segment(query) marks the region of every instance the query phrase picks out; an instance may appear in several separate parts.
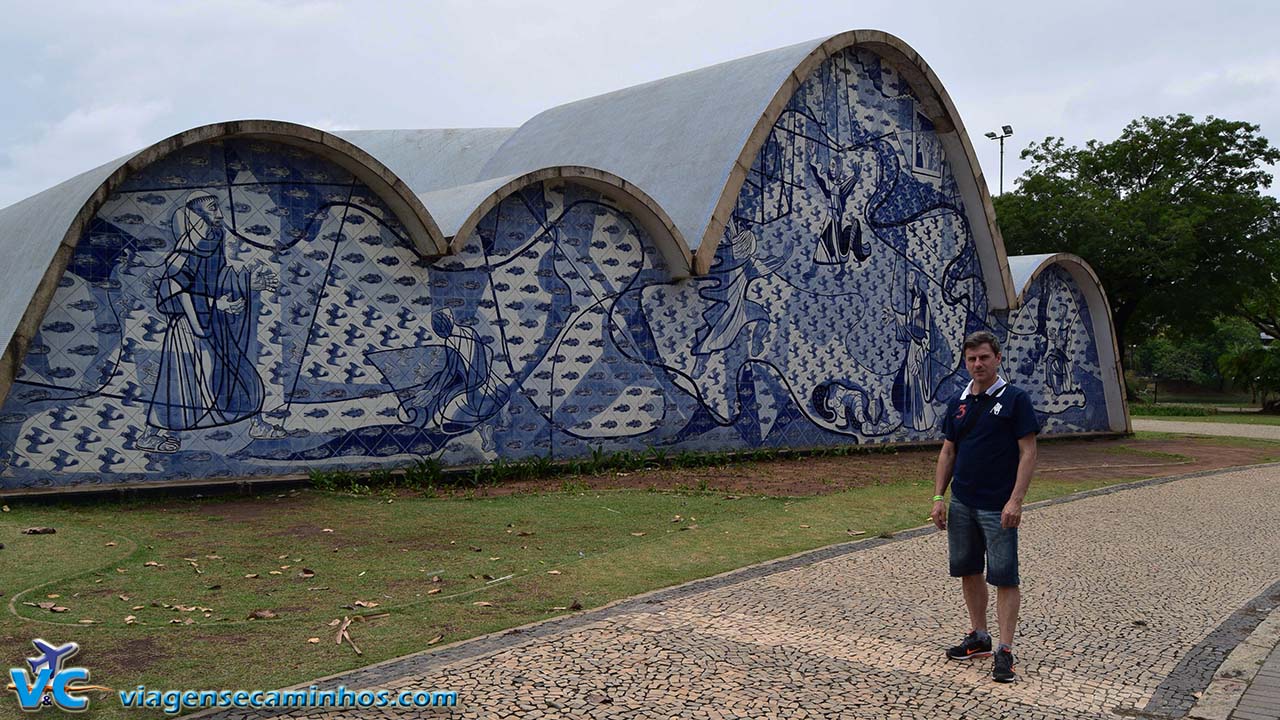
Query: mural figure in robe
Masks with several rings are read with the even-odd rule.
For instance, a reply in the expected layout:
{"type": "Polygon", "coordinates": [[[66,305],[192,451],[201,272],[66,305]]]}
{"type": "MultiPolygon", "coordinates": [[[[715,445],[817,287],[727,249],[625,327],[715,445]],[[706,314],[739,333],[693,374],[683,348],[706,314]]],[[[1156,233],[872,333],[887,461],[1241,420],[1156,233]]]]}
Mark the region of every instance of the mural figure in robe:
{"type": "Polygon", "coordinates": [[[250,436],[256,439],[285,437],[283,429],[266,424],[259,416],[264,400],[264,386],[250,348],[256,337],[257,291],[274,291],[278,286],[278,275],[260,263],[240,270],[228,265],[223,242],[226,235],[218,197],[205,191],[192,191],[174,212],[170,226],[176,243],[164,262],[155,297],[157,310],[167,321],[155,387],[148,413],[148,431],[135,443],[138,450],[171,453],[181,449],[181,439],[174,432],[212,428],[251,419],[250,436]]]}
{"type": "Polygon", "coordinates": [[[907,272],[908,282],[904,314],[896,328],[896,339],[906,345],[905,356],[894,383],[893,392],[894,404],[901,410],[903,426],[919,431],[928,431],[937,426],[939,409],[935,404],[937,390],[951,370],[945,343],[934,320],[928,297],[928,278],[921,273],[907,272]]]}

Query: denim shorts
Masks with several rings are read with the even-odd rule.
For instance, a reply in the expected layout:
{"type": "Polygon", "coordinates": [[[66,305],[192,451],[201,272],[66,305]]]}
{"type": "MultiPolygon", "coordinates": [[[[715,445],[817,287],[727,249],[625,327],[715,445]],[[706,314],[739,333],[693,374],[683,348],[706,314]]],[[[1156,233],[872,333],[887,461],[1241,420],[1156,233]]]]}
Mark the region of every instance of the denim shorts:
{"type": "Polygon", "coordinates": [[[1001,528],[1001,512],[972,508],[957,501],[953,498],[948,512],[947,525],[950,566],[950,576],[957,577],[982,574],[985,565],[987,583],[999,587],[1019,586],[1020,582],[1017,543],[1017,528],[1001,528]]]}

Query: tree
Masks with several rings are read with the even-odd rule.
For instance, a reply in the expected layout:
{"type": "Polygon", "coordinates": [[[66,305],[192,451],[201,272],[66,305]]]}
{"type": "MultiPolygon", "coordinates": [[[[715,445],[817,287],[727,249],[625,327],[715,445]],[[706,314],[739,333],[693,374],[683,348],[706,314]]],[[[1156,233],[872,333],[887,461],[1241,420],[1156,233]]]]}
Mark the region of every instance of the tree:
{"type": "Polygon", "coordinates": [[[1273,274],[1270,283],[1256,289],[1255,293],[1247,297],[1242,301],[1238,310],[1239,315],[1248,321],[1261,332],[1265,333],[1274,339],[1280,339],[1280,279],[1273,274]]]}
{"type": "MultiPolygon", "coordinates": [[[[1182,333],[1210,332],[1214,318],[1224,312],[1238,312],[1257,289],[1277,286],[1270,269],[1280,263],[1280,202],[1262,193],[1273,181],[1265,166],[1280,161],[1280,154],[1253,124],[1208,117],[1202,121],[1184,114],[1135,120],[1112,142],[1089,141],[1082,149],[1051,137],[1029,146],[1020,156],[1033,162],[1017,190],[995,198],[996,216],[1010,255],[1066,251],[1081,255],[1097,272],[1110,301],[1121,346],[1153,336],[1160,328],[1173,328],[1182,333]]],[[[1275,308],[1280,321],[1280,291],[1277,287],[1275,308]]]]}
{"type": "Polygon", "coordinates": [[[1275,413],[1280,411],[1280,400],[1276,400],[1273,396],[1280,392],[1280,354],[1273,350],[1260,347],[1236,347],[1229,350],[1221,356],[1219,362],[1222,373],[1236,386],[1250,391],[1260,398],[1264,412],[1275,413]]]}

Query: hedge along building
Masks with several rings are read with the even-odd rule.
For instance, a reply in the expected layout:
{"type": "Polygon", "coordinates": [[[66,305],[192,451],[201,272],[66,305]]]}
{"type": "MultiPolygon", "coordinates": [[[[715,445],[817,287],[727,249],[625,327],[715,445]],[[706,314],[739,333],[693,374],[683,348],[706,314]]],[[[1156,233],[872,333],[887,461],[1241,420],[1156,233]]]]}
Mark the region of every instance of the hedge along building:
{"type": "Polygon", "coordinates": [[[1006,258],[984,181],[958,116],[934,73],[904,42],[881,32],[855,31],[742,59],[547,110],[516,129],[326,132],[281,122],[240,120],[189,130],[0,211],[0,244],[8,261],[0,320],[5,347],[0,374],[0,489],[11,494],[97,486],[291,476],[316,468],[391,466],[430,456],[452,465],[534,456],[571,457],[602,449],[724,450],[937,440],[939,412],[966,380],[959,344],[966,332],[991,328],[1005,343],[1004,376],[1029,391],[1049,434],[1123,432],[1128,426],[1110,312],[1096,277],[1081,258],[1065,255],[1006,258]]]}

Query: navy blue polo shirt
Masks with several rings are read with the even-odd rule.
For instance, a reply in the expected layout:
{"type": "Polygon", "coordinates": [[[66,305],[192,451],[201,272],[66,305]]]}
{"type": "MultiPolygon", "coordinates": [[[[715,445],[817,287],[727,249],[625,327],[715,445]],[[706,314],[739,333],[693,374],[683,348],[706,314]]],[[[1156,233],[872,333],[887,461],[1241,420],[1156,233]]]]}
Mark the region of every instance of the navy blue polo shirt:
{"type": "Polygon", "coordinates": [[[1001,511],[1008,500],[1015,484],[1019,456],[1017,439],[1039,432],[1040,427],[1029,397],[1023,390],[1005,383],[1000,378],[982,397],[971,394],[969,388],[949,402],[942,423],[942,431],[946,439],[956,442],[972,411],[982,413],[963,440],[959,441],[951,486],[953,497],[964,505],[980,509],[1001,511]]]}

